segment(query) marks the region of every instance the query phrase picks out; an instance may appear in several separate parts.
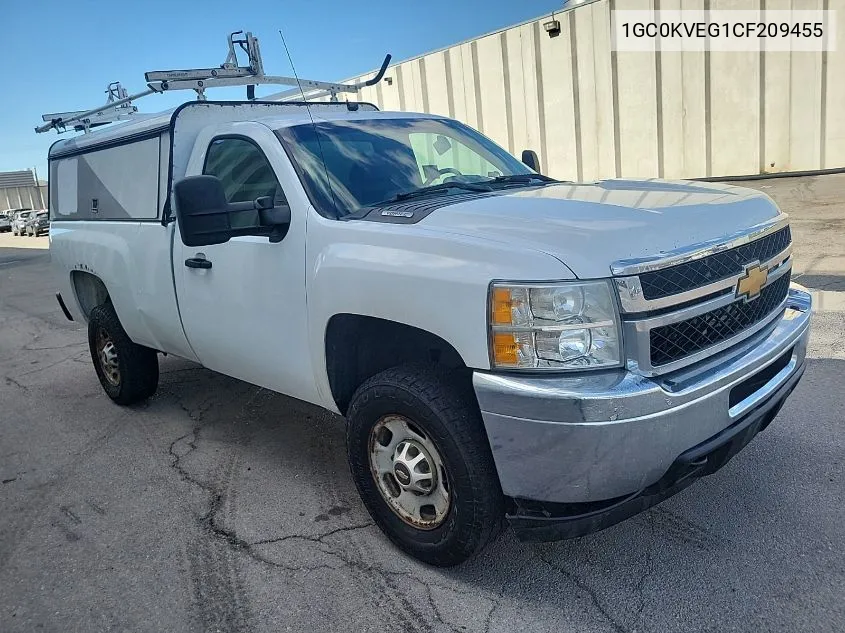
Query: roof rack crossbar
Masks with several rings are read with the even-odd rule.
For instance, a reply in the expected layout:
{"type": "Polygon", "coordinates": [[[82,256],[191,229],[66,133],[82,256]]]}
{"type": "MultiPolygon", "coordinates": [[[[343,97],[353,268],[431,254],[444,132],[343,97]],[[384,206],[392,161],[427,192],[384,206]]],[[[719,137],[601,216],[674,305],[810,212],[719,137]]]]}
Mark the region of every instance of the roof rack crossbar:
{"type": "Polygon", "coordinates": [[[34,129],[39,133],[55,129],[60,133],[69,127],[86,132],[92,127],[127,118],[138,110],[130,102],[152,94],[175,90],[194,90],[199,100],[205,100],[205,92],[208,88],[247,85],[248,99],[254,99],[254,85],[285,85],[296,89],[270,95],[261,99],[274,101],[299,95],[301,87],[310,91],[306,98],[319,98],[328,95],[334,103],[340,93],[358,93],[361,88],[373,85],[381,80],[391,59],[390,55],[386,56],[377,74],[371,79],[351,84],[304,79],[293,77],[265,75],[258,40],[251,32],[235,31],[228,36],[228,54],[224,63],[217,68],[207,68],[155,71],[145,73],[148,89],[130,96],[118,81],[111,83],[107,88],[108,99],[105,105],[86,111],[64,112],[42,115],[45,124],[34,129]],[[239,66],[236,45],[247,54],[248,62],[247,66],[239,66]]]}
{"type": "MultiPolygon", "coordinates": [[[[314,82],[310,80],[303,79],[298,82],[293,84],[296,88],[277,93],[272,94],[263,98],[265,100],[275,101],[276,100],[285,100],[301,94],[300,85],[304,88],[317,89],[317,92],[310,92],[304,96],[307,99],[315,99],[329,96],[336,102],[336,93],[334,93],[329,85],[325,85],[324,82],[314,82]]],[[[357,93],[361,88],[371,86],[380,82],[386,72],[392,58],[391,54],[387,54],[384,59],[380,68],[372,78],[353,84],[338,84],[347,88],[353,88],[355,89],[346,91],[357,93]]]]}
{"type": "Polygon", "coordinates": [[[104,105],[90,110],[47,114],[42,115],[42,120],[47,121],[44,125],[34,128],[37,133],[47,132],[51,129],[56,129],[60,132],[64,132],[67,126],[71,126],[75,129],[87,131],[92,127],[109,123],[126,118],[137,111],[136,107],[131,105],[131,101],[158,91],[151,88],[136,94],[126,96],[117,100],[108,102],[104,105]]]}

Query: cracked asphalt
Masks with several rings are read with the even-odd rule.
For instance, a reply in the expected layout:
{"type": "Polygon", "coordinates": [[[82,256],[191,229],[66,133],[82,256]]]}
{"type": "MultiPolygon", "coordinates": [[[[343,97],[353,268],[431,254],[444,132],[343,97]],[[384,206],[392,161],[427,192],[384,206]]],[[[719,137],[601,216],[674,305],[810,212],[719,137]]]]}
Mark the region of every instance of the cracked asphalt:
{"type": "Polygon", "coordinates": [[[566,542],[527,545],[506,532],[482,557],[454,570],[431,569],[400,554],[374,527],[358,499],[345,463],[342,420],[321,410],[170,357],[162,359],[159,393],[145,405],[121,409],[103,394],[90,363],[83,328],[65,320],[54,301],[47,249],[17,248],[25,238],[0,238],[0,631],[457,631],[462,632],[527,631],[845,631],[845,487],[842,413],[845,408],[845,177],[754,181],[793,215],[798,279],[815,290],[818,305],[806,376],[773,424],[726,467],[644,514],[597,534],[566,542]]]}

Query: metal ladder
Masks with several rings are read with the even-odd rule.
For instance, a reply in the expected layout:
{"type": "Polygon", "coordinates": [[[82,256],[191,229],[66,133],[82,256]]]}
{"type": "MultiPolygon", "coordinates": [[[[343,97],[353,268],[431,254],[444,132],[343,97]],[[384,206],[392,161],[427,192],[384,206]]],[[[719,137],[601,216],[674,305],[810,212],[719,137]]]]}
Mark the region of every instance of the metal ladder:
{"type": "Polygon", "coordinates": [[[205,101],[205,90],[209,88],[247,85],[247,100],[255,100],[255,85],[283,85],[297,88],[269,96],[267,100],[281,100],[302,95],[301,91],[309,90],[307,98],[315,99],[329,96],[331,102],[337,102],[339,93],[358,93],[361,88],[374,85],[381,81],[391,60],[391,55],[387,54],[380,68],[371,79],[351,84],[339,83],[265,74],[258,40],[251,32],[235,31],[228,36],[228,54],[223,64],[214,68],[153,71],[144,74],[148,89],[132,95],[118,82],[108,83],[106,104],[90,110],[44,114],[42,118],[45,124],[35,128],[37,134],[54,129],[61,133],[69,128],[88,133],[91,128],[129,118],[138,110],[131,102],[149,95],[176,90],[194,90],[198,100],[205,101]],[[248,65],[239,66],[237,46],[248,56],[248,65]]]}

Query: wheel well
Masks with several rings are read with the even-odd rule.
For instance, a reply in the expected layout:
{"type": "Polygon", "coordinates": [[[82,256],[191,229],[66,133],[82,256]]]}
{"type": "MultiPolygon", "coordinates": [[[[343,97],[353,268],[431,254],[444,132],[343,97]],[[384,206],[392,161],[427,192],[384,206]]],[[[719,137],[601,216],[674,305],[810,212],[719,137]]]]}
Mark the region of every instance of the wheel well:
{"type": "Polygon", "coordinates": [[[345,413],[354,392],[364,381],[380,372],[392,367],[413,362],[432,363],[451,368],[466,368],[464,361],[454,347],[440,337],[425,330],[388,320],[368,316],[349,314],[342,314],[331,317],[326,330],[326,360],[328,377],[333,397],[341,413],[345,413]]]}
{"type": "Polygon", "coordinates": [[[109,294],[103,282],[96,276],[88,272],[75,270],[71,272],[71,280],[78,303],[87,321],[92,309],[109,301],[109,294]]]}

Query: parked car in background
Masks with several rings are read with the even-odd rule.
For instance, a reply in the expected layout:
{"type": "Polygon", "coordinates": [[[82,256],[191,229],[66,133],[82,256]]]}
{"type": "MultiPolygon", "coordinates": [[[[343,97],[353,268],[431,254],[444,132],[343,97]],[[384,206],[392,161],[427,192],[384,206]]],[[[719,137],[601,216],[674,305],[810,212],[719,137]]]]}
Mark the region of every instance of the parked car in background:
{"type": "Polygon", "coordinates": [[[4,212],[0,212],[0,233],[4,232],[11,231],[11,221],[10,212],[2,211],[4,212]]]}
{"type": "Polygon", "coordinates": [[[15,210],[15,214],[11,222],[11,227],[13,235],[20,236],[24,234],[26,223],[31,213],[32,213],[30,209],[19,209],[15,210]]]}
{"type": "Polygon", "coordinates": [[[15,225],[15,220],[19,213],[25,211],[30,211],[30,208],[16,208],[10,209],[0,213],[0,217],[4,214],[8,221],[8,229],[0,229],[1,230],[7,230],[14,231],[15,225]]]}
{"type": "Polygon", "coordinates": [[[25,232],[27,236],[33,236],[38,237],[39,235],[48,233],[50,224],[47,210],[39,210],[34,212],[31,212],[25,224],[25,232]]]}

